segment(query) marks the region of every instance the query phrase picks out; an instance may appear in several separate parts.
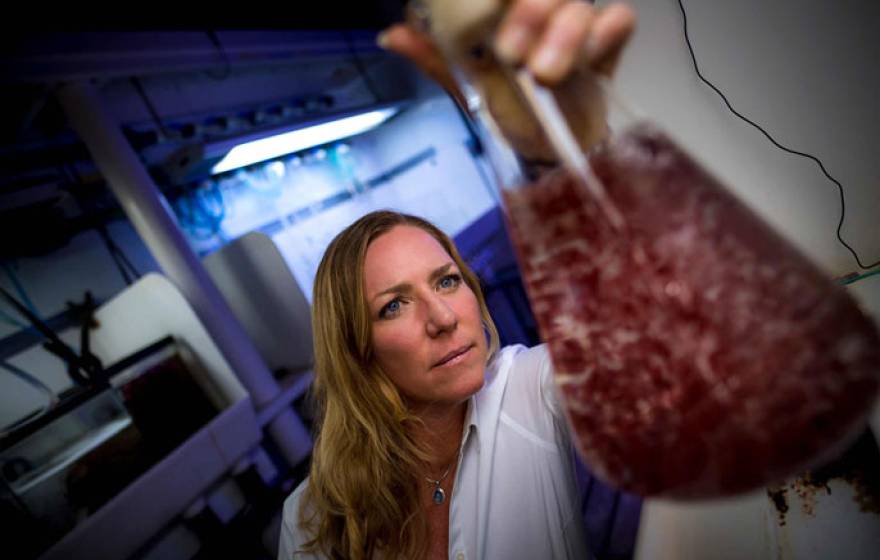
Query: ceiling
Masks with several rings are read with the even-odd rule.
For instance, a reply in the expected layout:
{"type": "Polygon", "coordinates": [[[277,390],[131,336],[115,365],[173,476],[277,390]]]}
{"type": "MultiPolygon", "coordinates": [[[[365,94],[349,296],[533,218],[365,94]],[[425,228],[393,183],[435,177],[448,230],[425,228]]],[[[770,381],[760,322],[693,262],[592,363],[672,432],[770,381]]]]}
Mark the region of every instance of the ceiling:
{"type": "Polygon", "coordinates": [[[432,88],[404,61],[377,48],[375,33],[401,17],[403,0],[363,0],[359,2],[326,2],[304,9],[288,5],[281,14],[277,5],[261,8],[250,3],[247,13],[190,17],[153,8],[149,15],[90,18],[78,29],[52,29],[52,25],[5,34],[0,42],[0,235],[0,258],[46,252],[74,232],[120,214],[82,143],[70,129],[54,92],[66,82],[90,79],[160,187],[169,197],[200,176],[174,169],[183,154],[194,153],[194,146],[306,121],[339,112],[418,97],[432,88]],[[21,229],[32,229],[40,223],[33,247],[9,247],[10,234],[20,239],[21,229]]]}

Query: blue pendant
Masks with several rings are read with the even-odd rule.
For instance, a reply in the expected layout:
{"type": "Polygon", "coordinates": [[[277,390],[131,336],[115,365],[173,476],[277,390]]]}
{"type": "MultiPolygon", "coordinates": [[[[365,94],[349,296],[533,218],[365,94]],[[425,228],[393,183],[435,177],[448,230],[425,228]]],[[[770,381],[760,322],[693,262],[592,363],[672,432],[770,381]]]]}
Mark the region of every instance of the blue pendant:
{"type": "Polygon", "coordinates": [[[432,496],[433,502],[438,505],[442,504],[445,499],[445,493],[443,489],[438,486],[435,489],[432,496]]]}

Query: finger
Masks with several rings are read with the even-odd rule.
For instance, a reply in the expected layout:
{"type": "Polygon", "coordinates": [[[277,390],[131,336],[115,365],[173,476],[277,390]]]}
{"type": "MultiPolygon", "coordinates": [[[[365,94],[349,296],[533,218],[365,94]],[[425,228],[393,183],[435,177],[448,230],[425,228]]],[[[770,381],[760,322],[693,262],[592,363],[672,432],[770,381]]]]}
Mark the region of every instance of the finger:
{"type": "Polygon", "coordinates": [[[626,5],[621,3],[613,3],[597,14],[586,47],[588,63],[592,69],[607,76],[611,76],[615,69],[626,44],[635,29],[636,19],[634,11],[626,5]]]}
{"type": "Polygon", "coordinates": [[[396,53],[409,59],[430,76],[436,78],[446,72],[446,65],[436,46],[428,37],[406,24],[394,24],[378,35],[377,42],[382,48],[396,53]]]}
{"type": "Polygon", "coordinates": [[[458,100],[461,98],[461,94],[445,60],[436,46],[426,35],[416,30],[409,25],[400,23],[391,26],[378,35],[377,42],[380,47],[409,59],[423,72],[438,83],[458,100]]]}
{"type": "Polygon", "coordinates": [[[551,15],[565,0],[516,0],[505,14],[499,26],[494,45],[495,54],[502,60],[510,64],[519,64],[525,58],[526,54],[537,40],[551,15]]]}
{"type": "Polygon", "coordinates": [[[576,64],[581,63],[585,57],[585,45],[595,19],[595,11],[589,3],[577,1],[567,3],[554,12],[535,47],[528,57],[528,67],[538,80],[547,85],[555,85],[568,76],[576,64]]]}

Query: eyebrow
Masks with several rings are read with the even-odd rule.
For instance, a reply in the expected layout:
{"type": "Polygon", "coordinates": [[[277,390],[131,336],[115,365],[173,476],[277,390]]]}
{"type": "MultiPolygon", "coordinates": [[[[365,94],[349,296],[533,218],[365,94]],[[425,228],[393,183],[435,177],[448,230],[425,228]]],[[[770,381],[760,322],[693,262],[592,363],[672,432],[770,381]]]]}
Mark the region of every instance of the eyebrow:
{"type": "MultiPolygon", "coordinates": [[[[400,293],[405,293],[412,290],[412,283],[404,282],[395,285],[376,294],[372,299],[372,302],[384,295],[400,293]]],[[[449,262],[433,270],[429,276],[429,281],[433,282],[434,280],[447,274],[455,264],[454,262],[449,262]]]]}

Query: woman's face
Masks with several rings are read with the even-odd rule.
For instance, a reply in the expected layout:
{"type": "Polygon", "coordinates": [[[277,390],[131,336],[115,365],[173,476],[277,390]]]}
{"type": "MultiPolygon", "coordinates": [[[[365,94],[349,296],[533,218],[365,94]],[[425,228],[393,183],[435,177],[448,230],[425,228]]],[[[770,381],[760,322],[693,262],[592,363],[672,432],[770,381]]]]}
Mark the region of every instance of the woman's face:
{"type": "Polygon", "coordinates": [[[487,343],[483,332],[479,304],[473,291],[468,287],[453,260],[438,241],[427,232],[417,227],[402,225],[393,228],[375,239],[367,249],[364,265],[365,289],[371,317],[375,359],[413,407],[462,403],[482,387],[487,353],[487,343]]]}

